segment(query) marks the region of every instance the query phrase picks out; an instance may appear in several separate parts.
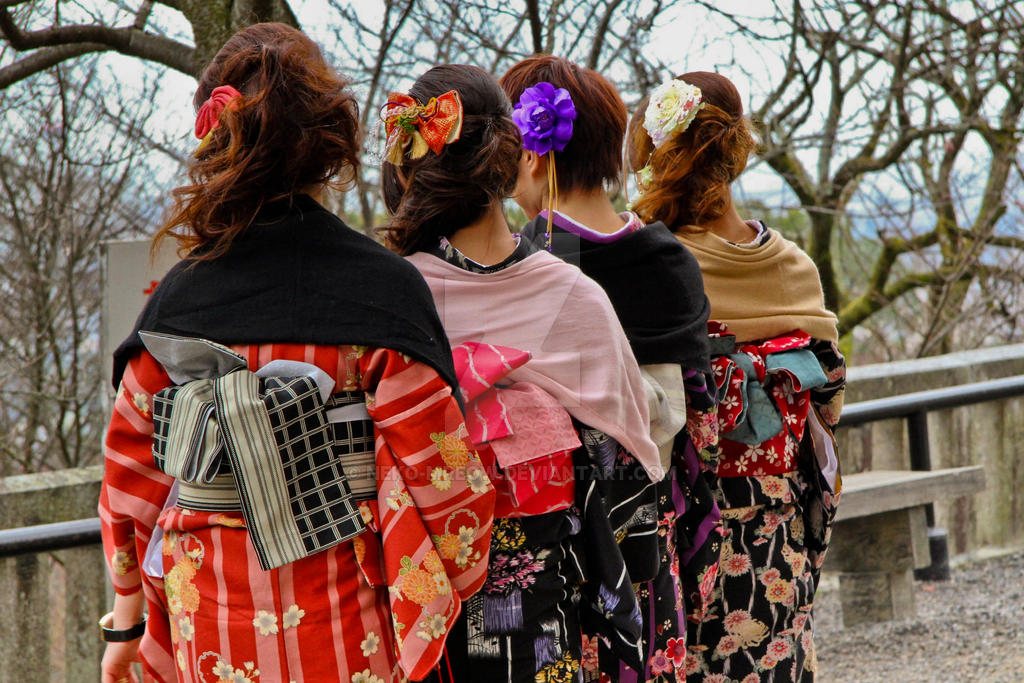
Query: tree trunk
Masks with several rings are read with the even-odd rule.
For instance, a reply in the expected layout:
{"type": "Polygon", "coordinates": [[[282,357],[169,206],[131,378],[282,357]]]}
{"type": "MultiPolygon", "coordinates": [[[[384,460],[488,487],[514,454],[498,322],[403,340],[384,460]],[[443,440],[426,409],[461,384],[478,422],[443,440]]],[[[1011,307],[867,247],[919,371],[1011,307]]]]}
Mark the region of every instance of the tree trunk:
{"type": "Polygon", "coordinates": [[[286,0],[181,0],[180,7],[182,12],[191,24],[196,48],[195,62],[196,76],[200,75],[227,40],[239,30],[247,26],[261,22],[280,22],[298,28],[298,21],[286,0]]]}

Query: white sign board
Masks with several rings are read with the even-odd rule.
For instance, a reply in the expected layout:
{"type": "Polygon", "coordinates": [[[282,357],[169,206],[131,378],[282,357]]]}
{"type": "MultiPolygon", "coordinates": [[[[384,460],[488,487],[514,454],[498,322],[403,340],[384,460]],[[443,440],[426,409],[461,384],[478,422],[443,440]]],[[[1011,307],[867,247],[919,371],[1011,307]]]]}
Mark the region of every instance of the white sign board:
{"type": "Polygon", "coordinates": [[[106,241],[102,245],[103,294],[101,316],[101,353],[104,364],[105,386],[110,386],[109,381],[112,371],[112,353],[132,331],[138,316],[156,285],[168,270],[179,260],[176,253],[177,243],[172,237],[162,241],[159,249],[151,263],[150,256],[151,240],[136,240],[106,241]]]}

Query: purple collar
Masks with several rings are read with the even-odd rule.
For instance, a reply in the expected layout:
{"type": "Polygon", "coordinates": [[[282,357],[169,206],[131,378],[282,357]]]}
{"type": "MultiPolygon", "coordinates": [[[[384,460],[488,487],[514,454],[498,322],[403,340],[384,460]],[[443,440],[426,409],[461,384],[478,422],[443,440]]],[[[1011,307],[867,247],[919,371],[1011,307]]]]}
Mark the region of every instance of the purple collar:
{"type": "MultiPolygon", "coordinates": [[[[619,214],[627,223],[616,232],[609,234],[598,232],[576,221],[570,217],[556,210],[553,214],[553,224],[563,230],[590,242],[605,244],[612,243],[637,231],[644,227],[644,223],[634,214],[630,212],[619,214]]],[[[540,213],[541,218],[547,218],[547,211],[543,209],[540,213]]]]}

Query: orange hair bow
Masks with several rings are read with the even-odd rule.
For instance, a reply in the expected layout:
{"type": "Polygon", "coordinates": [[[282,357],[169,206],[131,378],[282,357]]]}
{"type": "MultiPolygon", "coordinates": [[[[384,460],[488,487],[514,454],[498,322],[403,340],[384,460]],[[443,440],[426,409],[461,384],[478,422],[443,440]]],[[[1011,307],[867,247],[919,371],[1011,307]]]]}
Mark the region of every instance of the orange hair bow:
{"type": "Polygon", "coordinates": [[[407,150],[410,159],[418,159],[425,155],[428,149],[439,155],[445,144],[456,142],[460,138],[463,119],[463,107],[457,90],[450,90],[442,95],[432,98],[425,104],[420,104],[408,94],[392,93],[382,111],[387,139],[385,159],[395,165],[400,166],[407,150]]]}

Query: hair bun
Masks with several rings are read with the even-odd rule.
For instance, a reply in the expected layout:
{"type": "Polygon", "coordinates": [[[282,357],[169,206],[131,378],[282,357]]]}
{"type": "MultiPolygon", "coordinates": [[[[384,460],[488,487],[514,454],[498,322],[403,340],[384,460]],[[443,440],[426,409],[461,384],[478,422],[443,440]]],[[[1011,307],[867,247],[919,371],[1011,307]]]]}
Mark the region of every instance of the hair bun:
{"type": "Polygon", "coordinates": [[[703,105],[687,128],[673,134],[656,148],[642,124],[647,100],[643,101],[631,120],[627,152],[633,170],[648,169],[641,196],[633,203],[634,210],[646,221],[660,220],[676,231],[692,226],[700,226],[723,215],[731,203],[730,186],[741,174],[757,144],[748,121],[743,115],[742,104],[734,85],[722,75],[706,72],[692,72],[679,78],[700,88],[703,96],[703,105]]]}

